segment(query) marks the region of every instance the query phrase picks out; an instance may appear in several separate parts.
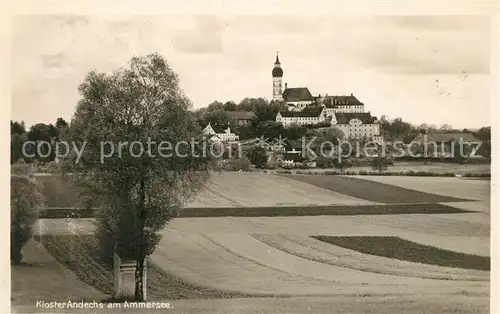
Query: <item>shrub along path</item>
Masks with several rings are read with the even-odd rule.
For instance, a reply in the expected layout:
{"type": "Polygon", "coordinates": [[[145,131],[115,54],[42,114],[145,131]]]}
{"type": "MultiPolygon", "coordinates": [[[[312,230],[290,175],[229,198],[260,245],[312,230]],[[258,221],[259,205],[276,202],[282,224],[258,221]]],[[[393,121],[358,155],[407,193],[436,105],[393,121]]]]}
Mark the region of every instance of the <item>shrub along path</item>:
{"type": "Polygon", "coordinates": [[[338,176],[293,175],[284,175],[287,177],[319,187],[350,196],[380,203],[392,204],[413,203],[457,202],[472,201],[468,199],[463,199],[426,193],[407,189],[400,187],[387,184],[349,177],[338,176]]]}

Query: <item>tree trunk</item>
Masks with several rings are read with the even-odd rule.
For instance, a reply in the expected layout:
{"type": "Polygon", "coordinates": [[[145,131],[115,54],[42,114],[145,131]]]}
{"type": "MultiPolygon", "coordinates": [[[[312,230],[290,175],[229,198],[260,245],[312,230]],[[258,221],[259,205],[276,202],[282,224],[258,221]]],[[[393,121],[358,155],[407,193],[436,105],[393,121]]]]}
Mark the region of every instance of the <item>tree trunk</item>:
{"type": "Polygon", "coordinates": [[[138,302],[142,302],[146,300],[146,263],[145,258],[142,259],[137,261],[137,263],[135,273],[135,300],[138,302]]]}
{"type": "Polygon", "coordinates": [[[145,205],[145,182],[144,178],[141,178],[140,185],[139,193],[140,199],[139,209],[137,223],[137,240],[136,258],[135,281],[135,301],[140,302],[145,301],[145,281],[145,250],[143,246],[144,225],[145,215],[144,207],[145,205]]]}
{"type": "Polygon", "coordinates": [[[22,258],[22,245],[23,247],[21,231],[17,230],[13,230],[12,232],[11,230],[11,248],[10,246],[11,254],[11,260],[12,264],[17,265],[21,264],[22,258]]]}

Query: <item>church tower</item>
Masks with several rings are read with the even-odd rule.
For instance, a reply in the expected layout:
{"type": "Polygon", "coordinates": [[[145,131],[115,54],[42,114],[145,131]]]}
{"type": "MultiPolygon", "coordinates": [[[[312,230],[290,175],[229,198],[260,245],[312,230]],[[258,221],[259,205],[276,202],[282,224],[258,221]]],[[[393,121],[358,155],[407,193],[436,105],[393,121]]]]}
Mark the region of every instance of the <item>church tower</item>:
{"type": "Polygon", "coordinates": [[[283,71],[281,67],[281,65],[279,61],[278,55],[277,53],[276,59],[273,70],[272,69],[273,85],[273,100],[282,101],[283,99],[282,79],[283,75],[283,71]]]}

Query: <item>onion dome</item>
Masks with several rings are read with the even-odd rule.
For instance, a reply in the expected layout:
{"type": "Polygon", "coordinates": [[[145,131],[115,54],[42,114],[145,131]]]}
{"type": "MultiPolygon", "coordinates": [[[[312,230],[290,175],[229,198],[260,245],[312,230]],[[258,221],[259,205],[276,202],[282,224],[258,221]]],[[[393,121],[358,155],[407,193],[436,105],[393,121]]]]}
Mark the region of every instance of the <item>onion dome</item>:
{"type": "Polygon", "coordinates": [[[280,65],[281,65],[279,60],[278,55],[276,57],[275,66],[272,71],[272,76],[275,77],[282,77],[283,75],[283,71],[280,65]]]}

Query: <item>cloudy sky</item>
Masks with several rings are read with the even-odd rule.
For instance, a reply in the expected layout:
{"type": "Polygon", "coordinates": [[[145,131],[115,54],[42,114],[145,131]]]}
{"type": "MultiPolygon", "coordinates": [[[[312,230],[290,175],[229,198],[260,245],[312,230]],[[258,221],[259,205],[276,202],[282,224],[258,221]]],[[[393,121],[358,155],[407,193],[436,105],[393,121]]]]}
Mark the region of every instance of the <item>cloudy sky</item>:
{"type": "Polygon", "coordinates": [[[392,118],[400,117],[413,123],[446,124],[461,128],[489,125],[489,54],[490,28],[488,18],[479,16],[303,16],[257,15],[217,16],[213,15],[99,16],[52,15],[36,16],[17,16],[13,21],[12,38],[12,120],[23,120],[29,125],[39,122],[54,122],[59,115],[70,120],[79,97],[77,87],[91,69],[108,72],[124,65],[133,56],[157,52],[163,55],[180,77],[181,86],[193,102],[195,108],[206,106],[213,101],[239,101],[246,97],[272,98],[272,81],[271,72],[277,50],[284,70],[284,80],[290,87],[307,86],[313,94],[346,95],[353,93],[374,116],[387,115],[392,118]]]}

